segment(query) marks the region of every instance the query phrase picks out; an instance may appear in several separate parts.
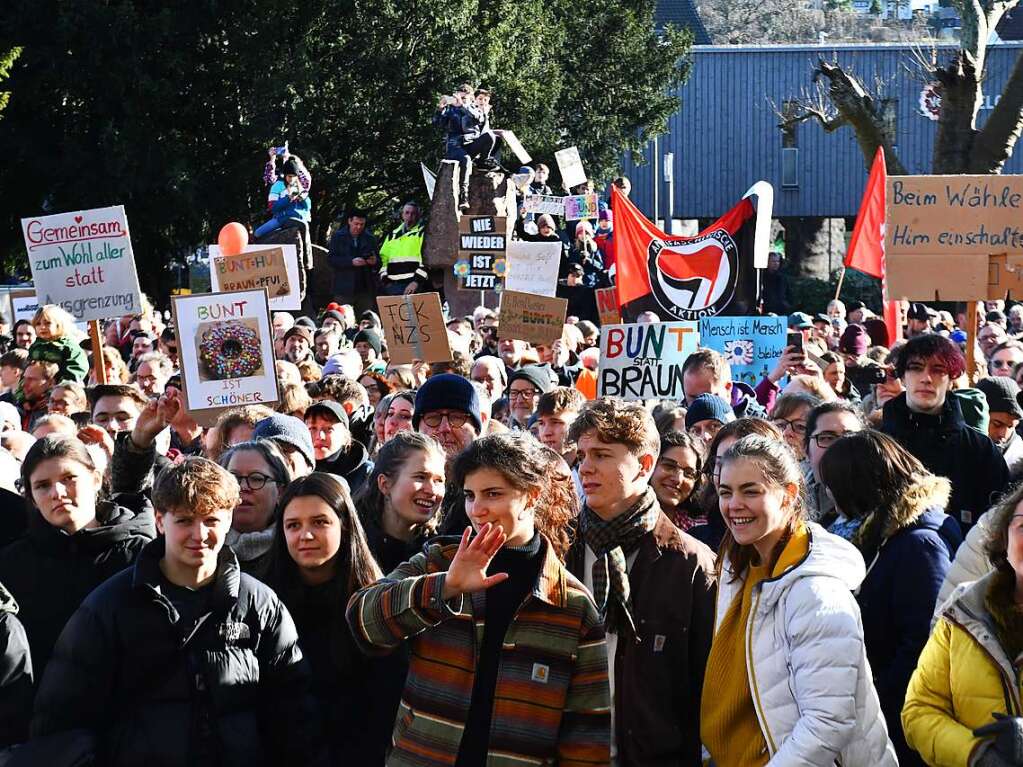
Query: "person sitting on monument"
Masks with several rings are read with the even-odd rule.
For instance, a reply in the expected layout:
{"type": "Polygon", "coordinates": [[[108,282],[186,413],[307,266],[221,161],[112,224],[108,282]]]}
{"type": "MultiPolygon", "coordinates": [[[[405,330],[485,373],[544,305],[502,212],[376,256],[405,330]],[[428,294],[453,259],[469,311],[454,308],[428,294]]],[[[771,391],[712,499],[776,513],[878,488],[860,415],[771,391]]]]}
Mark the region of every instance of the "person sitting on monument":
{"type": "MultiPolygon", "coordinates": [[[[253,236],[258,239],[278,229],[301,224],[308,224],[311,218],[311,201],[309,194],[311,176],[298,156],[287,154],[287,148],[281,158],[282,173],[273,183],[268,194],[267,208],[271,218],[253,231],[253,236]]],[[[271,149],[270,153],[276,153],[277,149],[271,149]]],[[[268,174],[264,172],[264,181],[268,174]]]]}
{"type": "Polygon", "coordinates": [[[442,97],[433,119],[434,126],[445,130],[445,159],[458,161],[460,170],[459,208],[464,211],[469,209],[468,188],[474,160],[485,170],[493,170],[499,167],[491,157],[497,141],[497,135],[489,126],[489,91],[476,92],[471,84],[465,82],[454,95],[442,97]]]}

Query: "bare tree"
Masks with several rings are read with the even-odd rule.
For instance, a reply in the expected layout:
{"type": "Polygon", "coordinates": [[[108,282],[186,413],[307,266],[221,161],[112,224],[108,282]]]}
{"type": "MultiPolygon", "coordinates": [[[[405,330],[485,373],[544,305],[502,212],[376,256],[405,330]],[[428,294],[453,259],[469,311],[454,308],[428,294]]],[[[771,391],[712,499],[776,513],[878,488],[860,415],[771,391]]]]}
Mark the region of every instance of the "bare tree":
{"type": "MultiPolygon", "coordinates": [[[[935,174],[981,174],[1000,173],[1023,132],[1023,53],[1018,59],[998,101],[982,128],[977,128],[977,114],[984,101],[983,86],[988,38],[1004,14],[1018,4],[1020,0],[955,0],[962,20],[960,47],[946,64],[940,66],[936,56],[917,56],[915,61],[928,80],[938,82],[941,101],[931,172],[935,174]]],[[[803,94],[798,109],[785,114],[780,124],[783,128],[802,121],[816,120],[829,132],[847,124],[854,130],[865,164],[869,166],[878,147],[883,147],[889,172],[900,175],[907,172],[893,150],[893,137],[889,135],[878,88],[869,91],[861,81],[838,64],[820,60],[813,76],[814,90],[803,94]]]]}

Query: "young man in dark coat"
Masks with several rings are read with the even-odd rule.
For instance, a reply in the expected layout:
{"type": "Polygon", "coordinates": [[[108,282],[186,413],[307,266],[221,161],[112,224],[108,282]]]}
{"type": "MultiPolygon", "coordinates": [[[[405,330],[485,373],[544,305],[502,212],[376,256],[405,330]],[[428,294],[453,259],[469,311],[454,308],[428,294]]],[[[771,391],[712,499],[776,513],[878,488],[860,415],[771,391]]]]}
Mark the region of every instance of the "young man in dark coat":
{"type": "Polygon", "coordinates": [[[347,225],[340,228],[332,235],[328,248],[328,260],[334,271],[333,293],[335,300],[352,305],[357,315],[375,307],[375,297],[377,293],[376,276],[378,268],[379,245],[376,237],[366,229],[367,217],[365,211],[354,209],[348,213],[347,225]]]}
{"type": "Polygon", "coordinates": [[[224,543],[239,496],[239,484],[229,472],[204,458],[191,458],[160,473],[152,490],[158,525],[163,537],[146,546],[133,567],[118,574],[92,593],[72,617],[61,636],[37,695],[32,728],[33,739],[83,728],[97,737],[99,763],[113,767],[133,765],[250,767],[323,764],[322,739],[308,693],[308,670],[298,647],[295,626],[285,607],[268,587],[240,571],[236,557],[224,543]]]}
{"type": "Polygon", "coordinates": [[[1006,488],[1009,479],[1007,466],[999,450],[987,435],[966,425],[957,398],[950,395],[953,381],[965,372],[965,360],[957,345],[941,335],[929,333],[911,339],[901,348],[896,359],[896,372],[906,391],[884,405],[881,430],[895,439],[933,473],[948,478],[952,485],[952,496],[945,513],[958,519],[965,533],[991,505],[994,498],[1006,488]]]}
{"type": "Polygon", "coordinates": [[[569,439],[577,445],[579,477],[586,497],[573,544],[566,557],[566,567],[590,589],[605,621],[612,699],[612,763],[621,767],[701,766],[699,715],[704,673],[714,631],[714,555],[708,547],[678,529],[662,511],[649,482],[661,443],[652,417],[640,404],[600,398],[586,404],[570,428],[569,439]]]}

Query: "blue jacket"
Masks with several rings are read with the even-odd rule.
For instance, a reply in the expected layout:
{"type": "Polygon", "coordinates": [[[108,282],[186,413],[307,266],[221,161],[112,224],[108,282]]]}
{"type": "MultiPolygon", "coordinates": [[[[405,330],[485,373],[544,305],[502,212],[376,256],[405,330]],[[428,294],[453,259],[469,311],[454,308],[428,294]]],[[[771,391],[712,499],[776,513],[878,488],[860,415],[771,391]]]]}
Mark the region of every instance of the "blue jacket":
{"type": "Polygon", "coordinates": [[[280,197],[271,204],[271,214],[279,221],[293,220],[308,223],[311,219],[311,211],[312,205],[309,197],[306,195],[294,202],[289,196],[280,197]]]}
{"type": "MultiPolygon", "coordinates": [[[[890,515],[889,528],[874,559],[867,562],[868,570],[857,597],[861,610],[867,656],[874,676],[874,681],[893,743],[902,764],[920,764],[905,745],[900,718],[908,685],[922,650],[928,639],[935,601],[962,538],[958,522],[941,510],[948,504],[949,485],[946,479],[930,476],[914,484],[890,515]]],[[[864,528],[871,523],[869,517],[864,523],[864,528]]]]}

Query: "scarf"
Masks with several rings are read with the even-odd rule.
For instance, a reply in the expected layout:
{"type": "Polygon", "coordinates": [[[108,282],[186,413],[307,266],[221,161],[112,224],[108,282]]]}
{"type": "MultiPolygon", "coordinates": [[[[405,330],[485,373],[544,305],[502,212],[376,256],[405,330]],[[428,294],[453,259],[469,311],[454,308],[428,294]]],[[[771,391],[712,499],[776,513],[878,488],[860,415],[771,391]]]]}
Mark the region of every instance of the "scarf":
{"type": "Polygon", "coordinates": [[[608,630],[635,636],[636,632],[627,567],[627,557],[637,549],[643,536],[652,531],[661,512],[654,491],[648,488],[645,494],[628,510],[610,521],[604,521],[586,505],[580,516],[580,532],[584,541],[597,556],[592,569],[593,597],[608,630]]]}
{"type": "Polygon", "coordinates": [[[226,543],[232,548],[240,563],[248,563],[262,556],[270,551],[274,540],[275,529],[272,523],[271,526],[261,531],[246,533],[239,533],[232,528],[226,536],[226,543]]]}

